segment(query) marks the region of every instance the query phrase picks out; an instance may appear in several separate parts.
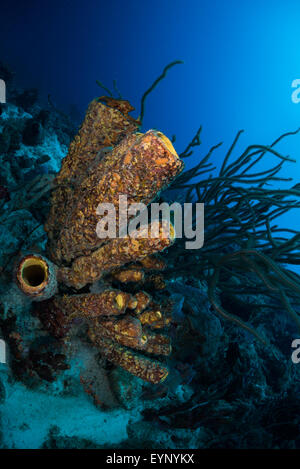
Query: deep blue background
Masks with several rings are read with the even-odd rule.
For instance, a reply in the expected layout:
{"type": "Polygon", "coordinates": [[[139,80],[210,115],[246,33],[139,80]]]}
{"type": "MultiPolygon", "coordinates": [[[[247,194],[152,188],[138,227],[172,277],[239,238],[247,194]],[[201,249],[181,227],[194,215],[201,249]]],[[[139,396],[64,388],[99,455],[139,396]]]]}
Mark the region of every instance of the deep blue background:
{"type": "MultiPolygon", "coordinates": [[[[291,103],[292,81],[300,77],[300,2],[291,0],[282,1],[188,0],[73,0],[31,1],[17,2],[13,0],[1,7],[0,57],[11,65],[17,75],[17,81],[23,86],[38,86],[44,100],[49,92],[54,102],[65,111],[73,103],[83,112],[90,100],[103,93],[94,82],[97,78],[110,88],[115,78],[124,97],[128,98],[139,110],[140,97],[166,64],[176,59],[184,60],[185,64],[172,68],[167,77],[148,99],[144,123],[146,128],[157,127],[168,135],[177,134],[176,148],[179,153],[195,133],[200,123],[204,126],[201,153],[218,141],[224,141],[225,148],[218,151],[214,160],[218,163],[240,127],[245,129],[239,149],[250,143],[269,144],[282,133],[300,127],[300,104],[291,103]]],[[[297,165],[289,165],[284,175],[293,175],[296,183],[300,173],[299,164],[300,135],[289,139],[279,148],[286,154],[290,154],[298,160],[297,165]]],[[[296,214],[292,220],[288,217],[290,226],[300,228],[296,214]]]]}

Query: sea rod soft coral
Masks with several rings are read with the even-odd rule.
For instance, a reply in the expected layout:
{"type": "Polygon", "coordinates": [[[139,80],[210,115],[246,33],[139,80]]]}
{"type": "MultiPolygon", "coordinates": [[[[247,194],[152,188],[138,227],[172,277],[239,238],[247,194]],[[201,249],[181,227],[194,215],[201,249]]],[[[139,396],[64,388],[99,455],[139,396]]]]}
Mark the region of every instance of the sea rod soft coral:
{"type": "MultiPolygon", "coordinates": [[[[68,292],[63,295],[59,294],[50,299],[48,294],[34,309],[46,329],[56,337],[62,338],[67,335],[73,320],[80,319],[88,323],[88,336],[91,342],[100,349],[104,357],[146,381],[159,384],[168,374],[168,369],[160,359],[153,360],[151,356],[164,357],[171,353],[170,339],[166,333],[169,324],[172,306],[170,302],[156,302],[144,289],[149,281],[154,289],[164,288],[163,280],[155,272],[163,270],[165,265],[155,254],[171,246],[175,238],[174,227],[166,220],[156,220],[123,237],[99,238],[96,229],[101,216],[96,212],[99,204],[111,203],[115,207],[117,223],[119,219],[119,197],[126,195],[128,204],[137,203],[150,204],[179,174],[184,166],[169,139],[160,132],[151,129],[144,134],[139,132],[139,122],[127,114],[133,109],[127,101],[101,97],[90,104],[85,119],[66,156],[55,182],[55,188],[52,195],[50,212],[45,228],[48,235],[48,256],[56,267],[58,281],[68,292]],[[99,293],[73,293],[99,280],[103,283],[99,293]],[[135,285],[132,294],[124,291],[127,284],[135,285]],[[152,329],[162,329],[161,333],[154,333],[152,329]],[[112,288],[117,281],[120,289],[112,288]],[[133,350],[141,351],[144,355],[140,355],[133,350]]],[[[41,270],[41,262],[37,256],[28,256],[25,265],[23,261],[19,262],[17,272],[18,285],[28,296],[37,286],[37,272],[41,270]]],[[[47,278],[40,273],[42,282],[47,283],[47,278]]],[[[41,291],[39,300],[43,299],[41,291]]]]}

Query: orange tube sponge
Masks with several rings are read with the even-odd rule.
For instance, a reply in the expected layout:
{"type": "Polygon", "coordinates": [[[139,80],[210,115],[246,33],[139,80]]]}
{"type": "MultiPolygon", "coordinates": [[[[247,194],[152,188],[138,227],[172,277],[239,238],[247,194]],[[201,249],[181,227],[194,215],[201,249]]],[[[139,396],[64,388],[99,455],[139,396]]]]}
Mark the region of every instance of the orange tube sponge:
{"type": "Polygon", "coordinates": [[[172,308],[170,304],[166,303],[162,305],[157,304],[152,301],[148,304],[147,309],[137,316],[142,324],[142,325],[149,326],[153,329],[161,329],[169,326],[171,322],[172,318],[172,308]]]}
{"type": "Polygon", "coordinates": [[[160,334],[149,334],[143,329],[140,320],[132,316],[128,315],[121,319],[114,319],[100,320],[94,323],[90,326],[89,333],[90,338],[95,342],[98,337],[108,338],[121,345],[146,352],[151,354],[168,356],[171,352],[170,337],[160,334]]]}
{"type": "Polygon", "coordinates": [[[134,267],[130,267],[127,269],[119,269],[113,272],[112,273],[112,277],[113,279],[125,284],[130,283],[134,283],[143,282],[144,280],[144,273],[141,269],[141,268],[134,267]]]}
{"type": "Polygon", "coordinates": [[[167,267],[165,262],[162,258],[157,255],[150,255],[141,260],[140,262],[142,266],[145,270],[157,270],[161,271],[166,269],[166,267],[167,267]]]}
{"type": "MultiPolygon", "coordinates": [[[[96,231],[97,223],[101,220],[101,216],[97,214],[97,206],[102,203],[111,203],[116,209],[116,222],[119,222],[119,195],[127,195],[127,204],[143,202],[146,206],[153,200],[162,189],[166,188],[175,177],[181,172],[183,165],[169,139],[159,132],[151,130],[144,134],[132,134],[124,138],[121,142],[102,158],[98,164],[94,164],[80,185],[75,188],[68,211],[68,215],[63,223],[59,223],[61,227],[60,236],[50,237],[50,256],[56,263],[69,262],[86,252],[101,246],[105,240],[99,238],[96,231]]],[[[46,226],[48,233],[53,223],[49,222],[46,226]]],[[[55,211],[56,201],[52,202],[55,211]]]]}
{"type": "Polygon", "coordinates": [[[149,294],[138,289],[161,290],[166,285],[160,272],[167,266],[156,254],[171,246],[175,239],[175,230],[168,220],[153,219],[150,223],[145,210],[136,229],[132,231],[131,219],[152,202],[179,174],[184,166],[169,139],[156,130],[150,130],[144,134],[138,132],[141,123],[128,114],[134,108],[126,101],[102,96],[90,104],[78,134],[70,145],[69,151],[55,180],[49,216],[45,226],[48,237],[48,254],[57,267],[41,256],[28,256],[18,263],[16,277],[19,288],[33,299],[47,299],[42,303],[35,303],[33,310],[45,329],[66,344],[72,338],[69,334],[73,325],[84,321],[92,343],[99,347],[104,357],[144,380],[157,384],[168,376],[168,368],[158,360],[154,361],[144,354],[167,356],[171,351],[171,344],[168,335],[156,334],[152,330],[166,328],[171,320],[171,311],[163,305],[154,303],[149,294]],[[68,291],[67,287],[79,289],[102,278],[102,282],[92,290],[100,292],[50,297],[56,291],[56,280],[64,284],[60,292],[68,291]],[[133,294],[102,286],[112,284],[117,280],[118,287],[133,291],[133,294]],[[113,216],[113,233],[107,213],[113,216]]]}
{"type": "Polygon", "coordinates": [[[139,319],[143,325],[147,325],[155,327],[156,324],[161,321],[162,317],[162,313],[161,313],[160,309],[156,309],[152,310],[146,310],[142,312],[139,316],[139,319]]]}
{"type": "Polygon", "coordinates": [[[96,160],[100,150],[105,148],[114,146],[120,142],[125,136],[137,131],[139,127],[140,123],[128,114],[134,109],[128,101],[112,99],[108,97],[103,96],[94,100],[89,104],[85,117],[78,134],[70,145],[68,156],[64,158],[60,172],[57,178],[57,182],[60,183],[73,180],[83,176],[89,168],[96,160]]]}
{"type": "Polygon", "coordinates": [[[91,339],[101,350],[101,354],[108,360],[117,365],[122,367],[130,373],[144,380],[154,384],[157,384],[165,380],[169,373],[168,368],[159,362],[143,356],[138,355],[134,352],[121,345],[117,344],[111,340],[100,336],[95,336],[91,335],[91,339]]]}
{"type": "Polygon", "coordinates": [[[137,292],[134,297],[136,301],[136,304],[134,308],[133,308],[137,314],[142,312],[145,308],[146,309],[149,304],[151,300],[151,298],[149,294],[141,290],[142,291],[137,292]]]}
{"type": "Polygon", "coordinates": [[[111,147],[117,144],[122,138],[136,131],[139,127],[139,122],[133,119],[128,113],[134,109],[128,101],[118,100],[114,100],[110,98],[102,97],[92,101],[89,106],[84,120],[78,134],[71,143],[69,149],[67,156],[63,159],[61,169],[55,180],[57,187],[52,196],[50,213],[45,228],[51,243],[55,243],[69,213],[65,211],[67,206],[70,211],[76,200],[75,190],[85,177],[88,172],[93,170],[95,164],[99,163],[101,159],[106,153],[107,147],[111,147]]]}
{"type": "Polygon", "coordinates": [[[170,338],[167,336],[160,334],[145,334],[146,338],[147,336],[147,340],[145,343],[143,350],[148,353],[158,355],[163,355],[167,356],[170,355],[171,351],[171,345],[170,338]]]}
{"type": "Polygon", "coordinates": [[[56,296],[53,300],[53,309],[62,310],[67,320],[76,317],[88,319],[93,319],[102,316],[111,316],[124,314],[127,307],[132,297],[130,294],[117,290],[108,289],[100,293],[94,293],[75,295],[56,296]]]}

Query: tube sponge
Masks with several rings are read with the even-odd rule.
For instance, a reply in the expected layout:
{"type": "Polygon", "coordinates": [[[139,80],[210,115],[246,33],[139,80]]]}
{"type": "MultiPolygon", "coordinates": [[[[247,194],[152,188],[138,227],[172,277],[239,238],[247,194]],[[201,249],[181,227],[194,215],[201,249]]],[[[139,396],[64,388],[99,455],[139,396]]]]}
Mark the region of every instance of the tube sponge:
{"type": "Polygon", "coordinates": [[[126,194],[128,205],[135,203],[142,203],[147,205],[153,201],[162,190],[167,188],[173,180],[183,170],[183,164],[169,140],[159,132],[151,130],[144,134],[132,134],[126,137],[99,161],[91,166],[80,183],[73,190],[71,200],[67,194],[65,200],[58,201],[54,192],[50,217],[45,227],[49,237],[49,250],[50,258],[57,264],[67,263],[87,252],[95,249],[107,242],[109,238],[99,238],[96,231],[97,224],[101,219],[97,212],[99,204],[112,204],[115,208],[117,226],[119,222],[119,197],[126,194]],[[54,218],[53,212],[63,212],[65,219],[57,219],[55,229],[53,228],[54,218]],[[66,216],[66,205],[69,209],[66,216]],[[56,232],[60,227],[60,233],[56,232]]]}

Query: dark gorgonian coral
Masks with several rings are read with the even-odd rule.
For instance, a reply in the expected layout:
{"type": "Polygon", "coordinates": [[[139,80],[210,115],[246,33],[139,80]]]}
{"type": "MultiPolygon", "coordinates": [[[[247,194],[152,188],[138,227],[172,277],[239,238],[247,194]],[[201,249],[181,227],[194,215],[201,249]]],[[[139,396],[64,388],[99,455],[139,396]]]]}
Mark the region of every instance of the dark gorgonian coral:
{"type": "MultiPolygon", "coordinates": [[[[78,290],[101,279],[102,285],[99,293],[70,294],[58,295],[35,306],[35,312],[47,330],[54,336],[61,339],[67,335],[74,320],[83,319],[88,325],[88,337],[107,359],[146,381],[158,383],[167,377],[168,369],[162,361],[151,359],[153,355],[162,358],[169,355],[171,350],[170,340],[166,332],[169,325],[172,306],[170,302],[157,302],[145,291],[150,284],[152,291],[163,289],[165,285],[158,272],[165,268],[164,262],[153,255],[169,247],[174,242],[175,234],[172,225],[167,220],[154,220],[136,230],[135,236],[131,233],[123,237],[99,238],[95,229],[102,216],[96,213],[100,203],[111,203],[115,208],[117,224],[119,220],[119,196],[127,196],[127,204],[142,203],[147,205],[178,176],[184,166],[170,140],[160,132],[151,130],[143,134],[139,132],[139,123],[127,114],[133,109],[127,101],[103,97],[93,101],[90,105],[83,123],[69,150],[56,179],[51,201],[51,209],[45,228],[48,235],[48,256],[56,266],[57,280],[66,287],[78,290]],[[150,229],[155,229],[156,235],[150,234],[150,229]],[[129,285],[131,293],[123,291],[129,285]],[[119,289],[112,288],[117,284],[119,289]]],[[[38,287],[36,283],[42,260],[30,255],[25,262],[21,261],[17,270],[18,285],[27,295],[38,287]]],[[[47,284],[47,274],[41,280],[47,284]]]]}

